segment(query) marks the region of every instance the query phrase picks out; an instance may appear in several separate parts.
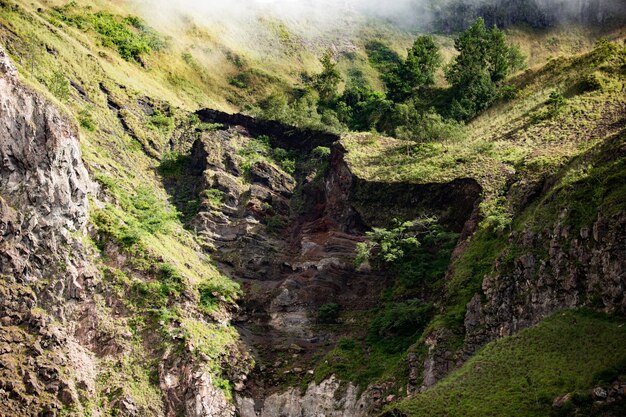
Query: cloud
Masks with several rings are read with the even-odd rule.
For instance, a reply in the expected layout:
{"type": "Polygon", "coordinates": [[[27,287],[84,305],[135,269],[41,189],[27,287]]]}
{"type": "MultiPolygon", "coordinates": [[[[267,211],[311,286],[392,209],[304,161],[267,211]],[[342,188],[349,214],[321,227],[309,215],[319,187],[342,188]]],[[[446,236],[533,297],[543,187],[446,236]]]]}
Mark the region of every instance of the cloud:
{"type": "Polygon", "coordinates": [[[373,17],[384,19],[396,24],[419,31],[438,30],[453,31],[460,30],[479,15],[484,16],[489,23],[496,23],[502,26],[519,23],[539,27],[551,26],[562,22],[575,21],[594,24],[603,23],[614,17],[626,17],[626,0],[386,0],[186,0],[130,0],[141,15],[152,21],[170,22],[181,16],[191,17],[200,24],[220,24],[227,28],[236,29],[262,18],[276,18],[288,22],[298,22],[300,26],[318,30],[335,29],[347,21],[373,17]]]}

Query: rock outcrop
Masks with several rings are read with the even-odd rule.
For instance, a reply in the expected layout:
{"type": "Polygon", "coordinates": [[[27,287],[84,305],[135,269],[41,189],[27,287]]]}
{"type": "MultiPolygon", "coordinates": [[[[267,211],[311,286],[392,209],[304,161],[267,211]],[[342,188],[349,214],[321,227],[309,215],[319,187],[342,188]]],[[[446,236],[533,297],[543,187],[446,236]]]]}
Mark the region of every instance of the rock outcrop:
{"type": "Polygon", "coordinates": [[[57,415],[62,408],[81,409],[81,402],[93,393],[95,381],[93,356],[85,349],[66,325],[80,307],[81,302],[92,288],[96,273],[80,240],[80,235],[84,233],[88,214],[88,194],[92,188],[87,171],[82,162],[75,128],[59,110],[39,93],[21,83],[15,69],[4,52],[0,49],[0,346],[0,404],[5,415],[57,415]]]}
{"type": "Polygon", "coordinates": [[[311,382],[303,394],[299,388],[291,388],[284,392],[274,394],[264,399],[261,409],[257,409],[254,399],[242,397],[237,398],[238,407],[241,417],[263,417],[286,416],[316,417],[320,416],[333,417],[365,417],[370,415],[374,412],[371,391],[359,394],[358,388],[349,383],[343,383],[332,377],[318,384],[311,382]]]}
{"type": "Polygon", "coordinates": [[[469,355],[486,343],[497,338],[510,335],[523,328],[532,326],[557,310],[585,306],[607,312],[626,313],[626,217],[623,213],[609,219],[600,213],[596,221],[579,229],[557,224],[552,229],[541,232],[527,230],[511,237],[511,244],[518,254],[512,260],[507,252],[497,261],[495,271],[483,281],[483,296],[478,295],[469,303],[465,323],[467,332],[465,354],[469,355]]]}
{"type": "Polygon", "coordinates": [[[318,326],[317,311],[324,304],[335,303],[344,311],[365,311],[378,305],[380,292],[389,279],[384,271],[373,271],[368,268],[355,269],[356,244],[365,240],[365,232],[373,226],[389,226],[394,218],[416,218],[425,214],[437,215],[450,230],[460,232],[475,211],[482,188],[470,178],[447,184],[380,184],[366,181],[355,176],[344,159],[345,151],[339,142],[333,143],[330,157],[318,161],[310,152],[316,146],[328,145],[328,134],[316,139],[306,130],[299,138],[297,129],[290,130],[287,137],[266,123],[245,117],[239,126],[241,117],[199,111],[205,121],[221,121],[231,126],[227,129],[208,134],[194,143],[184,176],[168,186],[176,201],[183,202],[200,197],[200,208],[189,224],[202,237],[205,246],[220,263],[222,270],[242,284],[246,294],[236,321],[241,333],[257,359],[257,368],[237,390],[239,411],[245,415],[354,415],[367,415],[380,404],[370,395],[357,396],[354,386],[338,395],[338,381],[328,380],[319,385],[311,383],[305,393],[293,387],[293,381],[310,378],[320,356],[331,348],[342,333],[318,326]],[[272,144],[297,153],[301,161],[293,175],[285,173],[270,156],[252,157],[239,150],[249,148],[254,135],[271,135],[272,144]],[[316,403],[312,397],[328,399],[316,403]]]}

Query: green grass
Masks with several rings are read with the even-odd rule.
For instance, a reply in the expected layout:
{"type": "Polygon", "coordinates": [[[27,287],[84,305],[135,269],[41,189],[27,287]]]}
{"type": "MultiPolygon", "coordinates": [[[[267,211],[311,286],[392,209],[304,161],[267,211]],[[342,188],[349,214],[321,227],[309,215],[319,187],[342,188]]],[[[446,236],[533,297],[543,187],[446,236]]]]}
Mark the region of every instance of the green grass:
{"type": "Polygon", "coordinates": [[[403,401],[392,408],[408,416],[446,415],[450,417],[495,416],[519,417],[545,416],[550,414],[554,398],[560,395],[576,392],[585,395],[602,371],[609,370],[626,361],[626,321],[622,318],[612,318],[599,314],[582,311],[566,311],[555,314],[534,327],[520,331],[515,335],[490,343],[465,364],[428,391],[403,401]]]}
{"type": "Polygon", "coordinates": [[[621,69],[626,55],[624,48],[615,44],[601,44],[593,51],[576,57],[556,59],[545,67],[528,71],[510,80],[509,84],[519,89],[516,98],[498,103],[466,126],[466,138],[416,145],[409,142],[362,133],[345,135],[342,141],[348,152],[347,160],[355,174],[365,179],[394,182],[403,181],[422,183],[451,181],[456,178],[474,177],[484,189],[486,199],[496,198],[505,186],[507,176],[528,167],[527,171],[540,169],[537,176],[554,171],[619,129],[614,124],[622,117],[621,108],[626,102],[621,89],[626,80],[626,76],[621,69]],[[607,81],[602,89],[579,89],[580,82],[599,71],[607,81]],[[538,117],[553,108],[549,98],[554,89],[568,96],[557,112],[551,112],[551,117],[538,117]]]}

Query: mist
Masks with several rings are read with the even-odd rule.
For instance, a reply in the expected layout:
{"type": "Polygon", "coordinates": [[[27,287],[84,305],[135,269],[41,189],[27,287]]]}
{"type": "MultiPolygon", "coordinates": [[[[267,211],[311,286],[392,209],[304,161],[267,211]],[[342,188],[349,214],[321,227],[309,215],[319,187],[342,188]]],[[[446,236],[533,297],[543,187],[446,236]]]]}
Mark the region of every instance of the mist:
{"type": "Polygon", "coordinates": [[[192,21],[197,24],[218,27],[227,32],[253,31],[258,19],[277,19],[289,25],[290,30],[300,31],[299,35],[306,38],[330,30],[336,31],[349,30],[367,19],[383,20],[400,28],[418,32],[436,32],[453,33],[463,30],[479,16],[483,16],[489,25],[495,24],[502,28],[520,24],[538,28],[545,28],[572,22],[597,25],[626,19],[626,0],[391,0],[267,0],[129,0],[139,14],[151,23],[162,24],[172,24],[181,18],[192,21]]]}

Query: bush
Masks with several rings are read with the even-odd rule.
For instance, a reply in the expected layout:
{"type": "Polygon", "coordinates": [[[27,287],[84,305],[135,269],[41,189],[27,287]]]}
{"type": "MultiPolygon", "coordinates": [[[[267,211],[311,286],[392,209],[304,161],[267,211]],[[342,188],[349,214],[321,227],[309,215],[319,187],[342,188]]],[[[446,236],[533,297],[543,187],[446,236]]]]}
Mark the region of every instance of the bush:
{"type": "Polygon", "coordinates": [[[605,86],[602,77],[597,71],[593,73],[587,74],[582,77],[581,78],[578,84],[579,89],[583,92],[599,91],[603,90],[605,86]]]}
{"type": "Polygon", "coordinates": [[[424,218],[416,221],[407,221],[403,222],[396,219],[393,220],[394,225],[392,229],[375,228],[371,231],[366,233],[370,241],[357,244],[357,255],[355,259],[355,264],[359,265],[375,256],[375,260],[388,264],[392,264],[399,261],[404,257],[406,253],[421,246],[417,236],[426,231],[436,223],[436,220],[432,218],[424,218]]]}
{"type": "Polygon", "coordinates": [[[160,232],[164,232],[168,223],[176,218],[176,211],[167,210],[164,203],[158,199],[150,188],[142,186],[138,188],[135,195],[131,198],[133,215],[137,220],[142,228],[153,234],[160,232]]]}
{"type": "Polygon", "coordinates": [[[88,131],[92,132],[96,130],[96,125],[92,118],[91,114],[86,110],[82,110],[79,114],[79,122],[81,127],[88,131]]]}
{"type": "Polygon", "coordinates": [[[189,160],[189,156],[176,152],[167,152],[162,158],[158,168],[158,172],[165,177],[178,177],[182,175],[185,167],[189,160]]]}
{"type": "Polygon", "coordinates": [[[70,86],[69,82],[62,71],[58,70],[57,69],[47,81],[47,86],[50,92],[59,99],[64,101],[68,99],[70,94],[70,86]]]}
{"type": "Polygon", "coordinates": [[[199,298],[200,300],[199,304],[204,312],[209,313],[213,311],[218,307],[220,302],[234,303],[238,297],[241,291],[239,285],[232,281],[227,284],[221,284],[214,282],[203,282],[198,287],[199,298]]]}
{"type": "Polygon", "coordinates": [[[170,130],[174,127],[174,122],[172,117],[165,114],[159,110],[156,110],[150,117],[148,122],[151,128],[166,130],[170,130]]]}
{"type": "Polygon", "coordinates": [[[413,103],[396,105],[395,118],[398,122],[398,126],[395,130],[395,134],[397,138],[413,141],[418,143],[433,142],[457,142],[465,136],[465,130],[463,124],[454,120],[447,120],[433,110],[424,111],[417,109],[413,103]]]}
{"type": "Polygon", "coordinates": [[[508,203],[505,197],[502,196],[495,199],[483,202],[480,206],[481,211],[484,217],[483,224],[490,230],[496,233],[501,233],[510,228],[512,223],[513,216],[508,207],[508,203]]]}
{"type": "Polygon", "coordinates": [[[318,311],[318,322],[326,324],[331,324],[336,323],[339,317],[340,307],[337,303],[331,303],[327,304],[321,305],[318,311]]]}
{"type": "Polygon", "coordinates": [[[389,304],[379,311],[370,324],[368,332],[368,342],[372,344],[379,344],[384,341],[389,351],[401,351],[407,348],[411,344],[415,342],[417,337],[421,334],[432,316],[432,306],[423,303],[417,300],[404,302],[389,304]]]}
{"type": "Polygon", "coordinates": [[[206,198],[207,204],[213,209],[218,209],[222,206],[224,197],[224,192],[218,189],[209,189],[202,192],[206,198]]]}
{"type": "Polygon", "coordinates": [[[161,292],[168,296],[179,296],[183,289],[183,279],[179,272],[171,264],[165,263],[160,265],[157,271],[157,277],[162,286],[161,292]]]}
{"type": "Polygon", "coordinates": [[[94,14],[89,14],[79,8],[75,2],[71,2],[61,7],[54,7],[50,12],[53,18],[83,30],[92,29],[99,35],[103,45],[112,48],[116,48],[121,57],[127,60],[134,60],[140,63],[142,55],[148,54],[152,51],[158,51],[164,49],[167,45],[166,40],[154,30],[146,25],[140,18],[133,16],[123,17],[100,11],[94,14]]]}

